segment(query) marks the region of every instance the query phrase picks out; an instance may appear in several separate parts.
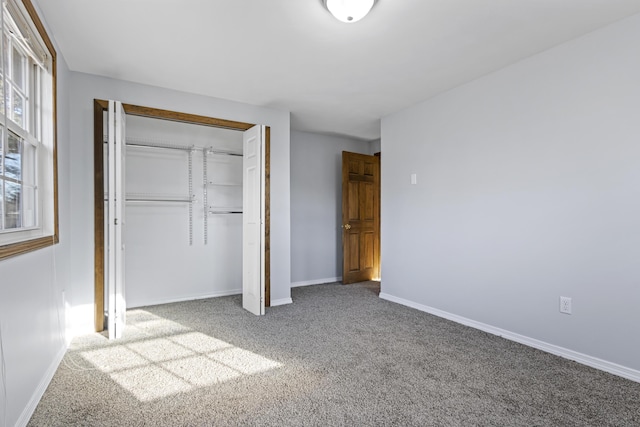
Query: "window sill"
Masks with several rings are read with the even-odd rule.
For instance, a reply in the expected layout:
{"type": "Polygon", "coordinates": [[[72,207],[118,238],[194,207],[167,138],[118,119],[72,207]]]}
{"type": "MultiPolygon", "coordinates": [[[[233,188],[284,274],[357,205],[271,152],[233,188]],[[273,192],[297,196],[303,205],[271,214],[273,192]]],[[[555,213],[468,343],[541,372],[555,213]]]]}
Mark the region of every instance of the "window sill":
{"type": "Polygon", "coordinates": [[[0,246],[0,260],[38,250],[55,244],[59,242],[58,235],[53,236],[47,236],[16,243],[0,246]]]}

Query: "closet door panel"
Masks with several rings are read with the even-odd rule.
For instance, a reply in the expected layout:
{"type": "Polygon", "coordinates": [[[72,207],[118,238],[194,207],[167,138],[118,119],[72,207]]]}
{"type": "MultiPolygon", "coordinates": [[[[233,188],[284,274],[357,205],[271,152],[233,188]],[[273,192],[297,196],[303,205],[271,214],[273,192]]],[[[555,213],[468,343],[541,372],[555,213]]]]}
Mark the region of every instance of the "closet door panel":
{"type": "Polygon", "coordinates": [[[263,126],[255,126],[244,133],[243,150],[243,295],[243,308],[256,315],[264,315],[264,247],[263,243],[264,227],[264,181],[262,177],[264,170],[263,163],[264,135],[263,126]]]}
{"type": "Polygon", "coordinates": [[[125,114],[121,103],[117,101],[109,101],[107,135],[108,165],[107,172],[107,213],[106,217],[107,225],[107,282],[107,326],[110,339],[121,338],[126,322],[125,277],[125,208],[126,198],[125,173],[126,169],[125,122],[125,114]]]}

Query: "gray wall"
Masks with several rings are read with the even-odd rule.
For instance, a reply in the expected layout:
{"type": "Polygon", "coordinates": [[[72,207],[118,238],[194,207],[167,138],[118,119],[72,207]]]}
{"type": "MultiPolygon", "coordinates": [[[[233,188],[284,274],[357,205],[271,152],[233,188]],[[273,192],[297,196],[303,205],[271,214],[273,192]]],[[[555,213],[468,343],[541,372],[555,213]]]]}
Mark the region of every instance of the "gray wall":
{"type": "Polygon", "coordinates": [[[640,78],[640,14],[581,37],[383,119],[382,124],[382,222],[383,296],[397,297],[407,303],[433,308],[588,356],[594,364],[600,359],[613,369],[616,363],[640,380],[640,342],[637,331],[640,320],[640,227],[640,78]],[[559,296],[573,297],[573,315],[559,314],[559,296]],[[417,173],[417,185],[410,185],[410,173],[417,173]]]}
{"type": "Polygon", "coordinates": [[[369,149],[368,154],[373,155],[379,152],[381,152],[381,139],[377,139],[369,142],[369,149]]]}
{"type": "Polygon", "coordinates": [[[69,282],[70,268],[70,236],[71,218],[69,187],[70,183],[69,106],[68,98],[69,82],[69,71],[63,57],[58,56],[57,67],[58,96],[57,100],[58,112],[57,128],[58,160],[59,244],[33,252],[0,261],[0,328],[3,353],[0,364],[4,364],[6,377],[0,371],[0,424],[6,420],[6,426],[22,425],[26,424],[55,371],[67,347],[65,290],[69,282]],[[2,384],[6,383],[6,395],[2,384]]]}
{"type": "Polygon", "coordinates": [[[341,151],[348,151],[368,154],[370,147],[369,142],[347,138],[295,131],[291,131],[291,277],[293,286],[339,280],[342,275],[341,210],[341,151]]]}

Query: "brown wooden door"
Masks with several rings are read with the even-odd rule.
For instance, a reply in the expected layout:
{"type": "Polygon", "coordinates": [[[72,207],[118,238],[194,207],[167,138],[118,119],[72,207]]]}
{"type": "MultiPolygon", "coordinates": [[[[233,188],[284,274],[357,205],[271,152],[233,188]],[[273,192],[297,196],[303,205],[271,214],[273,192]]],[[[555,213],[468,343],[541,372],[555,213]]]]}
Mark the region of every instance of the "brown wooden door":
{"type": "Polygon", "coordinates": [[[380,215],[379,211],[380,179],[380,157],[347,152],[342,152],[342,230],[343,252],[343,283],[346,284],[379,278],[380,258],[380,215]]]}

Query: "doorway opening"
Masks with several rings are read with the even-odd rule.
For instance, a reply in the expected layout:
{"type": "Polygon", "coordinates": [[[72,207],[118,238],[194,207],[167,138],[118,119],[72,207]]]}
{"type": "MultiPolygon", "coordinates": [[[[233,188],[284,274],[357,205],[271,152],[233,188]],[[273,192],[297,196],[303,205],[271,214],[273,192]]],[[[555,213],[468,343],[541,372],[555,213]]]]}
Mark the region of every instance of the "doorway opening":
{"type": "MultiPolygon", "coordinates": [[[[105,281],[106,277],[105,264],[105,209],[104,190],[105,168],[104,142],[105,128],[104,117],[109,107],[109,100],[94,100],[94,233],[95,237],[94,252],[95,271],[94,276],[94,302],[95,330],[99,332],[105,330],[105,281]]],[[[147,107],[143,107],[129,104],[122,104],[125,115],[194,125],[198,125],[243,132],[255,126],[255,124],[221,119],[147,107]]],[[[264,269],[263,273],[264,287],[264,307],[270,307],[270,243],[269,238],[270,216],[269,178],[270,152],[270,128],[265,126],[264,131],[264,235],[263,245],[264,249],[264,269]]]]}

